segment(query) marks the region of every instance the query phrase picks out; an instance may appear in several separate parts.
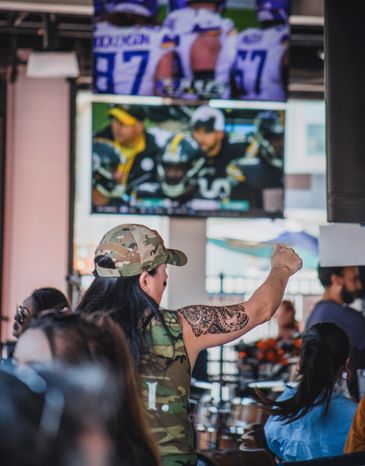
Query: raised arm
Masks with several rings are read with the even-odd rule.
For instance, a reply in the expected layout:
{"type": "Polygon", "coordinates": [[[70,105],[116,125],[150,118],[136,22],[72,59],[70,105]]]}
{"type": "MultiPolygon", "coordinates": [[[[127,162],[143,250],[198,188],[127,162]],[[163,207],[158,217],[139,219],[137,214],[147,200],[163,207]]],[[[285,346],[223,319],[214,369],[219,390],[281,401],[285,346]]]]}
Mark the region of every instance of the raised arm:
{"type": "Polygon", "coordinates": [[[302,261],[293,249],[277,245],[272,256],[271,270],[267,278],[264,282],[247,301],[235,305],[223,306],[215,306],[197,305],[184,307],[178,310],[182,323],[184,340],[191,364],[193,365],[199,352],[203,349],[232,341],[246,333],[253,328],[271,318],[281,303],[289,277],[298,271],[302,266],[302,261]]]}

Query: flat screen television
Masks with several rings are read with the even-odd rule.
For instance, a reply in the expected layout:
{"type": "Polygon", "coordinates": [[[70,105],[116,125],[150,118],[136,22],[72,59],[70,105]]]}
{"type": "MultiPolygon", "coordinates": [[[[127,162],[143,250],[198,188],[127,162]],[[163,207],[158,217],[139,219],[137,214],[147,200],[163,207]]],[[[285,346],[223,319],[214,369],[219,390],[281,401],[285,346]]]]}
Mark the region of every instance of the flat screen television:
{"type": "Polygon", "coordinates": [[[101,94],[136,95],[169,97],[186,100],[231,99],[263,101],[285,101],[287,97],[289,30],[289,0],[168,0],[159,4],[157,0],[95,0],[94,55],[94,93],[101,94]]]}
{"type": "Polygon", "coordinates": [[[199,105],[184,103],[177,105],[160,98],[112,97],[94,96],[92,116],[92,213],[116,213],[208,217],[212,216],[231,217],[283,217],[283,205],[285,103],[241,102],[215,100],[199,105]]]}

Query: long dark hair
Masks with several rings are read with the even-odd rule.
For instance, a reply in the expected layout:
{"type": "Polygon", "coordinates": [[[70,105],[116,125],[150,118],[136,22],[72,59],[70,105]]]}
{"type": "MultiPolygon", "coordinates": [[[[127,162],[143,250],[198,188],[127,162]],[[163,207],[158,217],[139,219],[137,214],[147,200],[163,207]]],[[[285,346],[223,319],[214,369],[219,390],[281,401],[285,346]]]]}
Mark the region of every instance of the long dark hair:
{"type": "Polygon", "coordinates": [[[40,311],[49,309],[54,308],[59,308],[61,309],[66,308],[70,308],[70,305],[65,295],[59,290],[55,288],[51,287],[43,287],[45,288],[40,288],[33,291],[29,298],[28,298],[31,304],[32,316],[37,315],[40,311]]]}
{"type": "Polygon", "coordinates": [[[287,400],[275,401],[269,399],[261,392],[256,393],[258,399],[268,410],[272,414],[289,423],[301,418],[316,406],[325,404],[324,416],[328,411],[329,405],[335,383],[349,356],[351,347],[349,338],[346,332],[334,323],[324,322],[313,325],[304,334],[300,354],[300,361],[298,375],[298,384],[295,395],[287,400]]]}
{"type": "MultiPolygon", "coordinates": [[[[147,427],[135,373],[127,341],[121,328],[104,312],[95,312],[90,315],[76,313],[65,315],[52,311],[31,321],[24,334],[30,329],[36,329],[42,332],[47,337],[54,361],[60,363],[66,367],[78,367],[87,363],[95,363],[108,369],[111,375],[115,376],[116,380],[121,383],[123,389],[117,401],[117,407],[111,419],[110,426],[110,432],[115,444],[116,455],[120,464],[134,466],[158,466],[159,462],[156,449],[147,427]],[[128,419],[128,429],[125,428],[125,419],[128,419]]],[[[30,359],[34,361],[31,354],[30,359]]],[[[21,343],[22,335],[19,340],[21,343]]]]}
{"type": "MultiPolygon", "coordinates": [[[[138,367],[141,356],[148,351],[145,340],[145,331],[147,326],[153,317],[157,318],[162,324],[173,345],[175,339],[165,323],[163,316],[156,302],[141,289],[139,282],[139,275],[132,277],[100,277],[94,271],[95,279],[85,293],[77,309],[81,313],[93,313],[99,311],[108,311],[110,316],[121,326],[128,340],[131,352],[136,365],[138,367]]],[[[97,256],[94,261],[103,268],[115,268],[113,261],[109,258],[104,256],[97,256]]],[[[147,272],[151,275],[156,274],[156,269],[147,272]]]]}

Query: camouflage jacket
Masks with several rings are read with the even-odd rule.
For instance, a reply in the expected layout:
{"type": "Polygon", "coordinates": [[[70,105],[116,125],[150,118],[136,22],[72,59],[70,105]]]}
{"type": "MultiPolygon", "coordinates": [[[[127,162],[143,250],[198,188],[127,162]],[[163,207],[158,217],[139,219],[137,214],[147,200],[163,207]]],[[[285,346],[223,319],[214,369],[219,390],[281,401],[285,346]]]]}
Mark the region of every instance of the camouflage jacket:
{"type": "Polygon", "coordinates": [[[146,340],[149,350],[148,354],[144,355],[141,360],[140,371],[140,381],[147,414],[147,419],[152,433],[158,445],[163,466],[195,466],[197,461],[194,449],[192,427],[188,412],[191,372],[190,365],[183,339],[181,324],[176,311],[163,310],[164,320],[173,337],[173,342],[160,322],[154,317],[147,327],[146,340]]]}

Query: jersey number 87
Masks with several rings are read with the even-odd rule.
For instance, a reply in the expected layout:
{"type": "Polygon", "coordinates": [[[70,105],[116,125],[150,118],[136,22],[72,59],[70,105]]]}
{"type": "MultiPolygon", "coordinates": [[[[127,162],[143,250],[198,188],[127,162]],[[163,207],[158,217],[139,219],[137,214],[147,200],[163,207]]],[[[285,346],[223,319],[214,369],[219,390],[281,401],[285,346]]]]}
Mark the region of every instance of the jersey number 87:
{"type": "Polygon", "coordinates": [[[120,57],[122,61],[122,65],[121,70],[125,70],[121,76],[114,76],[117,56],[117,52],[96,52],[94,58],[94,65],[95,87],[96,92],[112,94],[127,94],[138,95],[147,66],[149,57],[149,51],[143,50],[135,50],[131,51],[125,51],[121,52],[120,57]],[[128,64],[132,66],[135,72],[133,74],[134,79],[130,85],[131,76],[128,64]],[[127,88],[127,83],[130,88],[127,88]]]}

